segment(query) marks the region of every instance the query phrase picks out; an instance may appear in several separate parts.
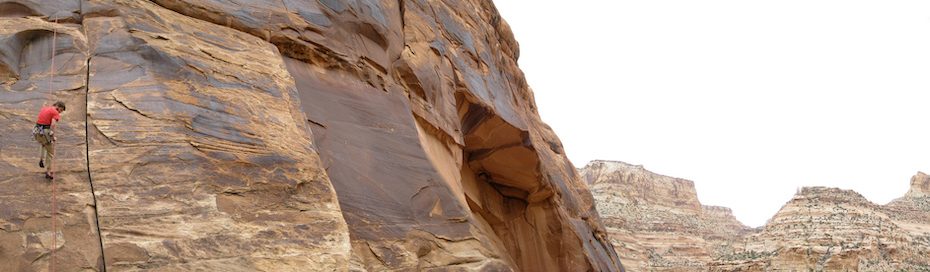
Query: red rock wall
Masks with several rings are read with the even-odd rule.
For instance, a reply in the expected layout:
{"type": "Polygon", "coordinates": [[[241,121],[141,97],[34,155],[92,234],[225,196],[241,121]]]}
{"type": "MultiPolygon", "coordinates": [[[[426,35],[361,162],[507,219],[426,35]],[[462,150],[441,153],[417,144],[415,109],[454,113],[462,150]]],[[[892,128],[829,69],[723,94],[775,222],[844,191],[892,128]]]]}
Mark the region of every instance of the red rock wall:
{"type": "Polygon", "coordinates": [[[0,161],[4,183],[27,180],[26,197],[0,196],[2,240],[11,241],[0,257],[25,269],[46,267],[48,261],[94,270],[115,269],[266,271],[340,270],[408,270],[453,269],[539,271],[622,271],[586,187],[566,158],[556,135],[538,117],[530,90],[516,64],[518,48],[509,29],[490,1],[191,0],[80,0],[37,1],[20,0],[0,4],[0,39],[1,102],[13,109],[2,111],[3,134],[17,137],[0,161]],[[51,250],[44,239],[52,236],[46,219],[51,210],[39,204],[50,192],[30,160],[29,115],[43,103],[57,98],[66,99],[72,110],[67,112],[61,147],[62,173],[60,223],[65,243],[63,249],[51,250]],[[49,28],[61,34],[55,59],[67,64],[59,68],[52,86],[43,86],[49,28]]]}
{"type": "Polygon", "coordinates": [[[98,267],[102,265],[100,248],[96,228],[93,196],[88,181],[85,141],[85,95],[87,44],[79,25],[68,23],[54,24],[38,18],[21,18],[21,14],[36,14],[45,10],[36,11],[14,3],[2,3],[0,7],[0,189],[0,265],[1,271],[42,271],[50,267],[50,253],[55,252],[58,268],[75,267],[98,267]],[[58,99],[68,104],[70,109],[61,116],[66,120],[58,129],[55,165],[58,181],[54,186],[44,179],[44,169],[38,167],[39,154],[38,146],[31,134],[39,108],[48,102],[58,99]],[[51,68],[53,40],[56,47],[54,72],[51,68]]]}

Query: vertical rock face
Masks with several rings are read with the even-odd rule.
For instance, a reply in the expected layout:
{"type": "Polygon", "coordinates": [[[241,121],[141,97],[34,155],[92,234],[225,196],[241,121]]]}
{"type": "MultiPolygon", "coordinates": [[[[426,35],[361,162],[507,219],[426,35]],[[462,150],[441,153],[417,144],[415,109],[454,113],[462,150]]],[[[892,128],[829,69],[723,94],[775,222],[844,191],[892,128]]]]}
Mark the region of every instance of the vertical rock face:
{"type": "Polygon", "coordinates": [[[749,230],[735,219],[728,208],[705,206],[694,209],[692,204],[679,205],[696,201],[692,182],[651,173],[641,167],[618,162],[594,161],[581,170],[598,202],[598,208],[611,234],[612,240],[625,265],[632,270],[651,271],[920,271],[930,269],[930,197],[924,194],[928,176],[919,172],[911,181],[911,189],[907,195],[886,205],[876,205],[854,191],[820,187],[802,188],[764,227],[749,230]],[[653,194],[647,196],[636,192],[637,188],[652,188],[653,194]],[[690,188],[673,190],[684,184],[690,188]]]}
{"type": "Polygon", "coordinates": [[[292,270],[308,266],[334,270],[348,263],[346,226],[341,216],[334,192],[314,150],[299,104],[295,83],[273,46],[255,37],[241,34],[237,31],[184,16],[151,3],[128,1],[85,1],[82,11],[86,14],[117,15],[85,18],[82,25],[93,44],[89,64],[88,119],[91,135],[91,172],[98,197],[101,231],[108,267],[119,269],[209,270],[223,267],[227,270],[254,271],[292,270]]]}
{"type": "Polygon", "coordinates": [[[660,175],[649,171],[640,166],[614,161],[593,161],[580,171],[589,185],[598,205],[597,209],[608,227],[612,241],[624,264],[632,271],[651,271],[655,270],[684,271],[700,270],[721,253],[731,251],[740,234],[748,228],[737,221],[729,208],[700,205],[693,181],[660,175]]]}
{"type": "Polygon", "coordinates": [[[16,271],[41,271],[48,269],[68,271],[153,269],[158,270],[291,271],[310,266],[325,270],[346,267],[350,256],[347,229],[330,183],[311,144],[311,138],[300,110],[295,85],[274,47],[258,39],[221,26],[189,18],[145,1],[54,1],[5,3],[0,22],[3,26],[2,63],[4,74],[2,89],[4,137],[15,140],[3,148],[3,182],[9,184],[2,202],[3,242],[0,257],[16,271]],[[36,164],[36,144],[28,136],[40,105],[61,99],[69,106],[59,131],[56,165],[58,176],[54,184],[42,179],[36,164]],[[58,207],[48,207],[51,197],[58,207]],[[79,8],[69,12],[61,7],[79,8]]]}
{"type": "Polygon", "coordinates": [[[17,0],[0,3],[0,130],[5,140],[0,150],[0,181],[14,192],[0,195],[0,260],[18,270],[42,270],[52,264],[67,270],[199,270],[252,271],[360,270],[623,271],[618,257],[610,245],[587,187],[566,157],[554,132],[539,119],[530,90],[516,64],[518,49],[509,29],[490,1],[220,0],[67,0],[43,1],[17,0]],[[34,160],[38,149],[29,134],[37,108],[58,98],[70,105],[61,127],[55,188],[43,180],[34,160]],[[47,201],[53,193],[58,206],[53,209],[47,201]]]}
{"type": "Polygon", "coordinates": [[[93,196],[89,186],[86,162],[84,110],[86,73],[87,43],[79,25],[68,23],[53,24],[39,18],[22,18],[19,14],[37,14],[42,13],[14,3],[2,3],[0,7],[0,47],[0,189],[0,265],[0,271],[42,271],[51,267],[76,269],[102,266],[93,206],[93,196]],[[62,118],[68,121],[59,126],[54,168],[57,172],[57,182],[53,185],[43,178],[44,169],[38,167],[39,153],[38,146],[31,134],[39,108],[56,100],[61,100],[69,106],[62,118]],[[50,67],[54,57],[55,69],[50,67]],[[50,265],[53,259],[58,265],[50,265]]]}

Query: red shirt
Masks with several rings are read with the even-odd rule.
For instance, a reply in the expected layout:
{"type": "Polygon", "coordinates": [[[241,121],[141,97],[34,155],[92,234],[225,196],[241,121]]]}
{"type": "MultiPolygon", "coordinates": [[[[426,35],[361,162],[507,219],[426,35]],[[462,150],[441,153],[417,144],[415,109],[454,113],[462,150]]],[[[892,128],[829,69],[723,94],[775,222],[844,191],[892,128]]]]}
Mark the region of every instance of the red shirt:
{"type": "Polygon", "coordinates": [[[53,119],[56,121],[60,121],[60,115],[56,107],[51,106],[47,106],[42,108],[38,116],[37,124],[44,125],[51,125],[53,119]]]}

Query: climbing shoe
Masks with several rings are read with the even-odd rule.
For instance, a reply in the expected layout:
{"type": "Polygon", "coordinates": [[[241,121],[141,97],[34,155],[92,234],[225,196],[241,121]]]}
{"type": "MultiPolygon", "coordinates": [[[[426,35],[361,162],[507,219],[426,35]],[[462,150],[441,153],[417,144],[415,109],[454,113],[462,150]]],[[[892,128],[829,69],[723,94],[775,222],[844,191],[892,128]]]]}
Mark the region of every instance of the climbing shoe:
{"type": "Polygon", "coordinates": [[[46,173],[45,176],[45,178],[50,180],[54,180],[54,177],[48,173],[46,173]]]}
{"type": "Polygon", "coordinates": [[[42,160],[40,160],[39,164],[38,164],[40,168],[44,168],[45,167],[44,165],[44,161],[42,160]]]}

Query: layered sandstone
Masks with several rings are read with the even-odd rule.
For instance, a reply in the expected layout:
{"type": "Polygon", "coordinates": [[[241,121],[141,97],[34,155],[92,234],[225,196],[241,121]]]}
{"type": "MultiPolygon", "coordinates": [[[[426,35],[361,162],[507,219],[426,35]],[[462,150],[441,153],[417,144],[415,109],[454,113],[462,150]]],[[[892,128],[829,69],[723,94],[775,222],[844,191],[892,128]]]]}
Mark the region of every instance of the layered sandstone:
{"type": "Polygon", "coordinates": [[[894,200],[884,207],[888,210],[891,217],[900,222],[911,222],[919,224],[930,222],[930,206],[930,175],[920,172],[912,177],[909,192],[904,196],[894,200]]]}
{"type": "Polygon", "coordinates": [[[723,256],[712,265],[723,271],[767,270],[773,268],[797,271],[917,271],[930,268],[930,245],[923,241],[930,233],[930,221],[916,222],[913,228],[903,227],[903,221],[895,220],[884,206],[872,203],[854,191],[821,187],[802,188],[760,231],[744,238],[744,247],[736,254],[723,256]]]}
{"type": "Polygon", "coordinates": [[[625,266],[632,271],[684,271],[699,270],[722,253],[730,253],[740,234],[747,231],[747,227],[738,222],[728,208],[703,205],[699,202],[693,181],[652,173],[641,166],[613,161],[593,161],[580,171],[583,177],[588,182],[597,202],[597,207],[610,232],[612,241],[625,266]]]}
{"type": "Polygon", "coordinates": [[[930,179],[921,172],[912,178],[910,191],[904,196],[886,205],[876,205],[854,191],[820,187],[803,188],[762,228],[748,229],[733,218],[728,208],[693,207],[696,197],[692,182],[649,172],[641,167],[618,162],[594,161],[581,170],[591,187],[618,253],[631,271],[920,271],[930,269],[930,196],[926,193],[930,179]],[[652,188],[649,196],[636,192],[637,188],[652,188]]]}
{"type": "Polygon", "coordinates": [[[531,93],[516,62],[520,50],[509,29],[490,1],[437,1],[123,0],[17,0],[0,3],[0,130],[4,141],[0,151],[0,183],[8,189],[0,197],[0,260],[11,270],[39,271],[51,268],[62,271],[143,270],[301,271],[362,270],[622,271],[622,267],[594,208],[594,200],[564,153],[554,132],[539,119],[531,93]],[[36,148],[29,135],[36,109],[57,99],[70,105],[59,134],[56,183],[46,182],[35,164],[36,148]]]}

